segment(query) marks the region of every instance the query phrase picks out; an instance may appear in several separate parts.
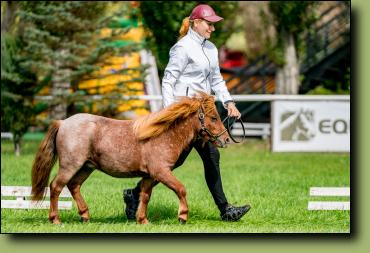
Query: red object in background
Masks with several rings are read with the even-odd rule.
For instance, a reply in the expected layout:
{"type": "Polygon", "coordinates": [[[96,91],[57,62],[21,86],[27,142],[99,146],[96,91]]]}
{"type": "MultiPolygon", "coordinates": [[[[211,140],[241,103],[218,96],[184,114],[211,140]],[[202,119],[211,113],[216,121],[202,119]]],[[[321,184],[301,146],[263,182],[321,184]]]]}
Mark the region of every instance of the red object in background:
{"type": "Polygon", "coordinates": [[[245,56],[243,52],[235,51],[229,51],[228,49],[222,48],[220,51],[220,66],[223,68],[231,68],[243,66],[247,64],[247,61],[245,56]]]}
{"type": "Polygon", "coordinates": [[[131,6],[134,8],[138,8],[140,6],[140,2],[138,1],[130,1],[131,6]]]}

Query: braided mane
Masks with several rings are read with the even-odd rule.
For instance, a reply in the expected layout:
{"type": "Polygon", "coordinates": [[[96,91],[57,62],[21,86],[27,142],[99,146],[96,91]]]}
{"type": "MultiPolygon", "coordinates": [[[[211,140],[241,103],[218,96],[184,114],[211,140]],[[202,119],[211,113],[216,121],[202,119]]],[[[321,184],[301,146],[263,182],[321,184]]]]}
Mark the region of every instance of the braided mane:
{"type": "Polygon", "coordinates": [[[144,140],[158,136],[172,127],[175,123],[185,119],[194,113],[198,111],[202,104],[203,106],[204,112],[207,116],[215,107],[214,101],[214,97],[203,92],[199,92],[196,96],[191,98],[187,97],[183,97],[179,102],[174,103],[158,112],[153,113],[135,120],[133,127],[134,134],[136,135],[139,140],[144,140]]]}

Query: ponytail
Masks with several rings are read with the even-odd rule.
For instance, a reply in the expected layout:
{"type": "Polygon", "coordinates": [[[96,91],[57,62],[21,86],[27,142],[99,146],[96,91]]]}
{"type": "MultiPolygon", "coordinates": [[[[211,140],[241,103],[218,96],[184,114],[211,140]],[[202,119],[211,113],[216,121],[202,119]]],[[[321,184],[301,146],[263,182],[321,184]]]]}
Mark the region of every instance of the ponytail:
{"type": "Polygon", "coordinates": [[[189,17],[187,17],[183,19],[181,27],[179,31],[179,36],[180,34],[179,39],[180,39],[186,35],[189,29],[190,22],[189,17]]]}

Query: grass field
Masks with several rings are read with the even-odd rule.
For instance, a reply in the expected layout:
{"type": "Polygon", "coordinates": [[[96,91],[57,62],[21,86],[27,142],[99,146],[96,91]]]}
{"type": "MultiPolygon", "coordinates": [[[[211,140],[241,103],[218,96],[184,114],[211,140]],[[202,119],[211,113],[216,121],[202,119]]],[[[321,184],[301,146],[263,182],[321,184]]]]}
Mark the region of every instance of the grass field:
{"type": "MultiPolygon", "coordinates": [[[[60,210],[60,216],[63,224],[58,226],[50,224],[48,220],[48,210],[23,210],[1,209],[1,233],[64,233],[68,232],[89,233],[318,233],[350,233],[350,211],[307,211],[308,200],[326,200],[322,198],[309,197],[309,188],[313,186],[350,186],[350,157],[348,153],[270,153],[267,141],[249,140],[244,144],[235,144],[225,149],[221,149],[221,171],[225,193],[230,203],[238,205],[249,203],[252,207],[248,214],[238,222],[222,222],[216,207],[206,185],[201,161],[197,153],[193,151],[183,166],[175,171],[175,176],[186,186],[190,213],[187,225],[179,225],[177,219],[178,199],[174,193],[161,184],[154,189],[148,210],[149,225],[138,225],[134,222],[128,222],[123,211],[122,189],[135,186],[138,179],[115,179],[96,170],[82,187],[82,193],[90,209],[91,219],[86,225],[80,222],[75,203],[70,211],[60,210]]],[[[6,141],[1,143],[1,185],[31,186],[31,166],[39,141],[35,140],[24,141],[22,157],[14,157],[12,144],[6,141]]],[[[52,172],[52,177],[57,171],[56,166],[52,172]]]]}

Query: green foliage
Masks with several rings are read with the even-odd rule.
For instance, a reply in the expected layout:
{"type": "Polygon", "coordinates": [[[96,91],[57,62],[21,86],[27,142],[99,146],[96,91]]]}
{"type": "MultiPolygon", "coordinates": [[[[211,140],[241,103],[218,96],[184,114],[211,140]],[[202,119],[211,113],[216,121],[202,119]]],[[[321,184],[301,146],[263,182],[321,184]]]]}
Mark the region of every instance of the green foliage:
{"type": "Polygon", "coordinates": [[[272,45],[269,51],[271,58],[279,65],[283,65],[285,61],[284,57],[285,39],[288,34],[292,34],[294,39],[297,50],[298,57],[303,53],[305,49],[301,37],[302,33],[310,28],[311,24],[317,20],[317,17],[314,11],[319,3],[314,1],[301,1],[297,2],[293,1],[270,1],[269,4],[269,8],[274,18],[275,27],[278,34],[276,45],[272,45]]]}
{"type": "Polygon", "coordinates": [[[301,32],[305,29],[309,27],[315,19],[314,12],[310,11],[313,6],[318,3],[311,1],[304,1],[300,2],[288,1],[282,1],[278,2],[272,1],[269,4],[271,12],[273,13],[276,25],[278,31],[285,30],[290,33],[294,33],[295,34],[301,32]]]}
{"type": "Polygon", "coordinates": [[[350,93],[350,67],[348,67],[344,75],[344,82],[342,82],[331,80],[325,80],[322,84],[317,86],[313,89],[308,92],[307,94],[314,95],[326,95],[343,94],[349,95],[350,93]]]}
{"type": "MultiPolygon", "coordinates": [[[[56,2],[58,1],[46,2],[42,1],[40,2],[23,2],[22,8],[20,12],[20,17],[26,24],[24,31],[21,35],[26,44],[24,51],[28,59],[25,65],[34,70],[43,73],[54,73],[58,70],[63,69],[68,69],[71,73],[63,78],[69,81],[77,79],[83,75],[97,69],[93,65],[102,57],[108,54],[121,54],[129,51],[124,47],[116,47],[113,43],[108,43],[113,41],[112,37],[105,38],[100,40],[98,36],[101,29],[107,27],[112,20],[106,18],[105,9],[108,3],[102,2],[85,2],[81,1],[71,2],[56,2]]],[[[115,36],[119,35],[116,30],[115,36]]],[[[123,33],[128,31],[126,30],[120,32],[123,33]]]]}
{"type": "Polygon", "coordinates": [[[325,87],[325,85],[321,85],[317,86],[313,89],[308,92],[307,93],[307,94],[312,95],[329,95],[344,94],[348,94],[348,92],[341,90],[336,90],[334,91],[325,87]]]}
{"type": "MultiPolygon", "coordinates": [[[[108,2],[78,1],[34,1],[32,2],[18,2],[14,4],[6,4],[2,2],[2,14],[10,19],[2,19],[2,30],[4,25],[5,32],[2,31],[1,42],[2,51],[1,78],[2,99],[1,104],[1,116],[2,130],[14,132],[15,140],[19,140],[23,134],[34,120],[35,115],[51,106],[66,103],[71,111],[75,112],[85,104],[91,104],[93,100],[77,87],[80,80],[99,68],[98,62],[102,63],[108,56],[121,55],[135,51],[142,47],[135,43],[117,44],[116,40],[117,36],[129,32],[130,24],[121,25],[119,18],[125,14],[129,15],[129,3],[122,2],[116,3],[108,2]],[[63,82],[69,84],[71,89],[61,88],[53,94],[53,100],[35,103],[35,95],[45,86],[51,87],[58,82],[63,82]],[[110,26],[114,27],[113,35],[100,38],[101,30],[110,26]],[[114,12],[108,9],[114,5],[114,12]]],[[[142,80],[145,68],[139,68],[140,77],[135,80],[142,80]]],[[[115,104],[117,100],[110,102],[115,104]]],[[[124,82],[120,86],[125,86],[124,82]]]]}
{"type": "Polygon", "coordinates": [[[20,41],[10,34],[2,33],[1,40],[1,121],[1,131],[11,131],[14,137],[13,139],[15,144],[20,144],[21,138],[28,128],[30,124],[34,123],[34,117],[45,108],[39,104],[34,103],[34,95],[42,88],[45,83],[43,82],[38,83],[36,75],[28,70],[20,66],[21,61],[17,57],[22,46],[20,41]]]}
{"type": "Polygon", "coordinates": [[[346,70],[346,72],[344,78],[345,80],[344,87],[342,86],[343,89],[345,89],[349,91],[350,89],[350,83],[351,77],[350,68],[349,66],[346,70]]]}
{"type": "Polygon", "coordinates": [[[215,28],[216,30],[213,34],[211,40],[218,47],[225,43],[226,39],[233,33],[233,16],[235,13],[237,6],[237,2],[233,1],[170,1],[144,1],[140,3],[140,8],[142,16],[143,24],[147,28],[150,35],[147,39],[148,46],[150,47],[156,57],[160,75],[162,75],[169,59],[169,50],[178,41],[180,27],[184,18],[190,16],[192,10],[197,4],[204,3],[209,5],[214,9],[216,13],[224,18],[223,21],[216,23],[215,28]]]}
{"type": "MultiPolygon", "coordinates": [[[[112,3],[87,1],[63,2],[54,1],[46,2],[39,2],[22,2],[21,9],[19,15],[25,27],[20,35],[25,44],[23,55],[25,59],[22,63],[24,67],[32,70],[39,76],[51,76],[50,85],[57,87],[58,83],[68,83],[72,91],[61,88],[54,92],[54,99],[50,102],[49,106],[67,103],[70,113],[76,113],[83,103],[87,104],[91,102],[85,91],[78,88],[79,81],[83,78],[88,78],[92,73],[100,68],[102,62],[110,56],[121,55],[139,50],[142,46],[133,42],[117,41],[117,37],[129,31],[133,24],[124,22],[119,17],[130,14],[128,3],[112,3]],[[102,38],[100,36],[101,30],[110,26],[113,30],[112,34],[102,38]],[[117,5],[116,11],[112,13],[107,12],[110,5],[117,5]]],[[[143,78],[144,69],[139,69],[139,73],[143,78]]]]}

